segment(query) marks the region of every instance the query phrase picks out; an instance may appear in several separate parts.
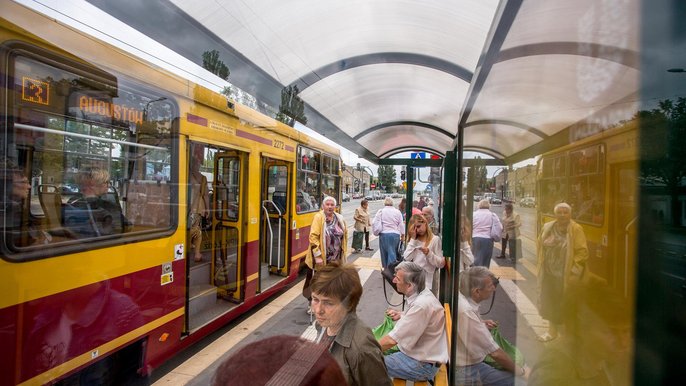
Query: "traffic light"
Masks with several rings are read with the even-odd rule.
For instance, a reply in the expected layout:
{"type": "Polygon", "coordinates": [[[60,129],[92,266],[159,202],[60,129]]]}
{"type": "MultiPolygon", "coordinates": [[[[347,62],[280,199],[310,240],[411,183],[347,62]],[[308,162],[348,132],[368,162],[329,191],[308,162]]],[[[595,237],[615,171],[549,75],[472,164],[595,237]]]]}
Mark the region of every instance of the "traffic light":
{"type": "Polygon", "coordinates": [[[402,181],[405,181],[406,177],[406,172],[403,168],[400,173],[400,177],[402,181]]]}

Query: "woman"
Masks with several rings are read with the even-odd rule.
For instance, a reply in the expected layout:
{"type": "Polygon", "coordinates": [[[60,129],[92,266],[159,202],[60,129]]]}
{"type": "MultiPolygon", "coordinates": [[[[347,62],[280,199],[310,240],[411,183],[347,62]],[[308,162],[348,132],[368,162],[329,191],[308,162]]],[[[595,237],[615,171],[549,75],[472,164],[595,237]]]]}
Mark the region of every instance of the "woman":
{"type": "Polygon", "coordinates": [[[351,265],[342,265],[335,262],[319,269],[313,277],[311,286],[312,292],[312,308],[318,324],[322,327],[316,342],[326,347],[340,366],[348,385],[392,385],[387,373],[381,348],[369,328],[356,316],[356,309],[363,291],[356,268],[351,265]]]}
{"type": "Polygon", "coordinates": [[[370,216],[368,210],[368,201],[364,199],[360,202],[360,207],[355,210],[354,218],[355,222],[354,226],[353,245],[352,244],[353,253],[359,253],[362,249],[362,236],[364,236],[365,243],[367,251],[374,251],[369,245],[369,230],[371,226],[370,216]]]}
{"type": "Polygon", "coordinates": [[[409,222],[408,231],[408,238],[404,255],[404,261],[413,261],[424,269],[425,273],[426,288],[436,294],[438,289],[433,286],[435,272],[439,269],[445,267],[445,259],[443,255],[440,237],[433,234],[424,216],[420,215],[412,215],[409,222]]]}
{"type": "Polygon", "coordinates": [[[564,320],[563,307],[567,286],[573,281],[581,278],[588,256],[588,250],[585,235],[582,227],[571,219],[571,207],[565,203],[559,203],[554,208],[555,220],[545,224],[538,239],[538,272],[537,277],[540,291],[539,304],[539,312],[541,317],[549,321],[549,327],[548,332],[538,337],[539,341],[549,341],[558,337],[564,320]]]}
{"type": "Polygon", "coordinates": [[[502,241],[501,250],[501,254],[498,258],[506,258],[506,249],[509,245],[510,255],[509,253],[510,260],[514,263],[523,256],[520,256],[521,250],[521,243],[518,247],[520,233],[521,221],[519,214],[514,212],[512,203],[507,203],[504,207],[504,211],[502,219],[503,229],[501,243],[502,241]]]}
{"type": "Polygon", "coordinates": [[[401,212],[393,206],[393,199],[387,196],[384,201],[384,207],[376,213],[374,220],[375,227],[381,231],[378,233],[379,239],[379,245],[381,257],[381,262],[384,269],[391,263],[396,261],[398,257],[397,252],[401,237],[405,232],[404,222],[401,212]]]}
{"type": "MultiPolygon", "coordinates": [[[[333,261],[341,261],[345,263],[347,259],[347,227],[343,216],[335,212],[336,204],[336,199],[327,195],[322,202],[322,210],[315,214],[311,227],[309,237],[309,247],[305,262],[308,268],[306,279],[302,295],[311,300],[311,292],[309,286],[315,269],[324,266],[333,261]]],[[[312,310],[308,307],[308,314],[312,310]]]]}
{"type": "Polygon", "coordinates": [[[502,226],[497,216],[490,211],[490,203],[488,199],[484,199],[478,202],[478,209],[473,214],[472,249],[474,256],[474,266],[480,266],[489,267],[493,252],[494,239],[491,237],[494,232],[499,237],[502,231],[502,226]],[[494,228],[493,233],[490,229],[494,228]]]}
{"type": "Polygon", "coordinates": [[[465,214],[466,212],[466,206],[463,200],[460,225],[460,259],[458,272],[465,270],[474,264],[474,257],[472,252],[471,241],[472,230],[469,220],[465,214]]]}

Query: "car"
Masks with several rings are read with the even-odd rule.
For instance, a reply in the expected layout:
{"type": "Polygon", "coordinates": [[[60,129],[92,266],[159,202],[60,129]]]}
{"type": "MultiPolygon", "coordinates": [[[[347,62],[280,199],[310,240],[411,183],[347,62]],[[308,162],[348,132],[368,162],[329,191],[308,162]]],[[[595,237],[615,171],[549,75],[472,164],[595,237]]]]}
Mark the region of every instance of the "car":
{"type": "Polygon", "coordinates": [[[345,193],[343,193],[342,197],[342,201],[345,202],[349,202],[351,198],[349,194],[345,193]]]}
{"type": "Polygon", "coordinates": [[[534,198],[532,197],[525,197],[520,200],[519,205],[522,207],[531,208],[535,208],[536,206],[536,202],[534,198]]]}
{"type": "Polygon", "coordinates": [[[500,198],[492,197],[490,199],[490,204],[495,204],[499,205],[502,204],[502,200],[500,198]]]}

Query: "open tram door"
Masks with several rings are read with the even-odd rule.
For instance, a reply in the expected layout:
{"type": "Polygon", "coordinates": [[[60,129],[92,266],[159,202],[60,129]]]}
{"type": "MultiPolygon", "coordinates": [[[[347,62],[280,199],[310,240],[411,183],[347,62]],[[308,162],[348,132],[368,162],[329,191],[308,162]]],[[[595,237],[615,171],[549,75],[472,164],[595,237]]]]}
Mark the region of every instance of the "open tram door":
{"type": "Polygon", "coordinates": [[[244,226],[245,206],[247,153],[195,142],[189,142],[188,205],[188,239],[187,258],[189,270],[187,287],[188,287],[187,319],[189,332],[199,328],[232,309],[244,299],[243,255],[242,248],[245,232],[244,226]]]}
{"type": "Polygon", "coordinates": [[[289,232],[288,221],[290,217],[289,183],[292,170],[292,163],[263,156],[262,161],[262,178],[260,236],[260,252],[259,291],[268,288],[289,274],[289,259],[288,254],[289,232]]]}

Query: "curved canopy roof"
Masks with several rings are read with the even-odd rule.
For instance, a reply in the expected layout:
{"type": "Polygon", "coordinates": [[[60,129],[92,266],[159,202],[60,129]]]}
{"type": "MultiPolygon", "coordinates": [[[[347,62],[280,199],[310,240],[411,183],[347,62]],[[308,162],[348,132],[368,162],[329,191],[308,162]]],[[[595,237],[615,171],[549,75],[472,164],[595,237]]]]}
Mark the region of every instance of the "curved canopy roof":
{"type": "Polygon", "coordinates": [[[229,82],[254,95],[258,101],[277,107],[283,87],[297,86],[306,105],[307,126],[372,162],[404,151],[421,150],[442,155],[455,147],[460,129],[464,134],[464,150],[480,152],[512,163],[540,153],[547,142],[568,134],[568,129],[581,120],[596,121],[604,127],[628,118],[635,110],[638,85],[638,0],[533,0],[521,1],[473,0],[344,0],[311,1],[307,0],[220,0],[201,2],[194,0],[119,1],[91,0],[93,4],[190,59],[199,61],[203,52],[216,49],[231,71],[229,82]],[[617,113],[617,104],[626,104],[627,117],[617,113]],[[612,114],[603,114],[605,108],[613,103],[612,114]]]}

